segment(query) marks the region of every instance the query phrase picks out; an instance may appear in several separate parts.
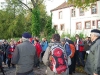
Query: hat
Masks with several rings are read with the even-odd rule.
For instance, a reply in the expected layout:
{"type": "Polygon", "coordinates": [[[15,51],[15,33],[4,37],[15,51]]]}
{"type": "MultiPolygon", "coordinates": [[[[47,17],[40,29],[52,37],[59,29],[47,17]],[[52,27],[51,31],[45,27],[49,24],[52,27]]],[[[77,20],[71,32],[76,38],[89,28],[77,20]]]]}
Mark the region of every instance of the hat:
{"type": "Polygon", "coordinates": [[[31,34],[27,32],[24,32],[22,35],[22,37],[27,38],[31,38],[31,34]]]}
{"type": "Polygon", "coordinates": [[[90,31],[92,32],[90,33],[99,33],[100,35],[100,30],[96,29],[94,29],[90,31]]]}

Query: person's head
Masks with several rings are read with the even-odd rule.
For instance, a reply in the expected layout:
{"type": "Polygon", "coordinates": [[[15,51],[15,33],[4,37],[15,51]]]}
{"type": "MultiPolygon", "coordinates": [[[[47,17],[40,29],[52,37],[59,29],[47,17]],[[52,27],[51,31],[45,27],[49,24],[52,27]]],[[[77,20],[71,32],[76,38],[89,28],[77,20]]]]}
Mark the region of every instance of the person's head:
{"type": "Polygon", "coordinates": [[[34,39],[39,40],[39,38],[37,37],[34,39]]]}
{"type": "Polygon", "coordinates": [[[19,42],[22,42],[22,38],[21,39],[20,37],[19,42]]]}
{"type": "Polygon", "coordinates": [[[46,41],[46,38],[42,38],[42,41],[46,41]]]}
{"type": "Polygon", "coordinates": [[[34,39],[34,44],[38,43],[39,41],[36,39],[34,39]]]}
{"type": "Polygon", "coordinates": [[[88,36],[84,39],[87,41],[88,41],[88,36]]]}
{"type": "Polygon", "coordinates": [[[14,40],[14,44],[17,44],[17,42],[18,41],[14,40]]]}
{"type": "Polygon", "coordinates": [[[27,40],[28,42],[30,37],[31,39],[31,34],[27,32],[24,32],[22,35],[22,41],[26,41],[27,40]]]}
{"type": "Polygon", "coordinates": [[[77,33],[75,36],[76,39],[79,39],[79,35],[77,33]]]}
{"type": "Polygon", "coordinates": [[[92,42],[95,41],[99,36],[100,38],[100,30],[96,29],[92,29],[94,30],[91,30],[91,40],[92,42]]]}
{"type": "Polygon", "coordinates": [[[5,39],[3,43],[6,44],[7,44],[7,41],[5,39]]]}
{"type": "Polygon", "coordinates": [[[10,45],[13,46],[14,44],[14,42],[12,41],[10,41],[10,45]]]}
{"type": "Polygon", "coordinates": [[[52,42],[60,42],[60,35],[58,34],[53,34],[52,37],[52,42]]]}
{"type": "Polygon", "coordinates": [[[62,45],[64,45],[66,42],[65,38],[63,38],[60,40],[62,45]]]}
{"type": "Polygon", "coordinates": [[[88,37],[88,40],[91,41],[91,37],[88,37]]]}

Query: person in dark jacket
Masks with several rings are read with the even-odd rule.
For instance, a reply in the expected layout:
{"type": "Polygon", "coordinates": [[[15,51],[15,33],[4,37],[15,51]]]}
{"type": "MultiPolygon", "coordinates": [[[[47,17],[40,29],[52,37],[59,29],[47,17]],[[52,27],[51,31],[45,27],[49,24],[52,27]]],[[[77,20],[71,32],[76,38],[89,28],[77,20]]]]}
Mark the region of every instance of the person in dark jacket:
{"type": "Polygon", "coordinates": [[[12,63],[15,64],[16,64],[16,75],[34,75],[33,71],[34,63],[34,59],[36,54],[36,50],[34,46],[30,43],[29,38],[31,38],[31,34],[30,34],[27,32],[26,32],[22,34],[22,37],[23,43],[17,45],[13,54],[12,59],[12,63]]]}
{"type": "Polygon", "coordinates": [[[79,35],[74,36],[76,37],[75,45],[76,49],[76,61],[78,66],[82,65],[84,67],[85,64],[83,58],[84,46],[84,42],[80,39],[79,35]]]}
{"type": "Polygon", "coordinates": [[[3,74],[4,75],[5,75],[2,65],[2,61],[3,51],[2,43],[0,41],[0,67],[1,71],[3,74]]]}
{"type": "Polygon", "coordinates": [[[92,43],[89,51],[90,51],[88,55],[87,60],[85,65],[85,69],[86,73],[88,73],[90,75],[100,75],[100,30],[96,29],[92,29],[94,30],[91,30],[91,39],[92,43]]]}
{"type": "Polygon", "coordinates": [[[9,45],[7,41],[5,39],[2,45],[3,49],[3,61],[6,66],[7,53],[7,49],[9,45]]]}
{"type": "Polygon", "coordinates": [[[86,37],[84,43],[84,51],[83,60],[84,58],[84,61],[86,56],[86,59],[88,54],[85,52],[89,50],[91,44],[91,40],[88,39],[91,37],[86,37]]]}

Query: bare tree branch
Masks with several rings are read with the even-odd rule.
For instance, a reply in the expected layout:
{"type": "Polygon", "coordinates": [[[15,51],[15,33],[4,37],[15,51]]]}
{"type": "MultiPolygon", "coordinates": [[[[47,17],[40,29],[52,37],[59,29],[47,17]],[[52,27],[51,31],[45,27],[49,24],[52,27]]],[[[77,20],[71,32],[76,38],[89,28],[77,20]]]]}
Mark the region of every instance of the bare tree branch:
{"type": "Polygon", "coordinates": [[[28,5],[24,3],[20,0],[18,0],[18,1],[28,8],[32,13],[32,10],[28,5]]]}
{"type": "Polygon", "coordinates": [[[31,0],[31,1],[33,5],[33,7],[36,7],[36,4],[34,0],[31,0]]]}

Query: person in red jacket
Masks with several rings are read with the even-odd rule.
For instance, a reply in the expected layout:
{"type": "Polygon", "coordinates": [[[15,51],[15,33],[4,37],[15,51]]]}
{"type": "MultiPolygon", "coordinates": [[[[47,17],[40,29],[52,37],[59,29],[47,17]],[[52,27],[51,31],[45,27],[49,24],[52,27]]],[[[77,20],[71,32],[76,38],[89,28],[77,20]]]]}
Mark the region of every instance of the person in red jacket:
{"type": "Polygon", "coordinates": [[[82,39],[81,40],[78,34],[77,33],[75,37],[76,37],[75,45],[76,49],[76,61],[78,66],[82,65],[84,68],[85,65],[83,57],[84,45],[84,43],[82,39]]]}
{"type": "Polygon", "coordinates": [[[34,45],[36,49],[37,59],[36,58],[37,61],[35,65],[38,69],[39,67],[39,65],[40,61],[39,61],[42,50],[42,48],[38,40],[36,38],[34,41],[34,45]]]}
{"type": "MultiPolygon", "coordinates": [[[[8,63],[7,61],[8,65],[9,69],[10,67],[12,55],[13,51],[14,53],[15,47],[14,43],[15,42],[11,41],[9,47],[8,45],[7,51],[8,63]]],[[[13,69],[15,66],[13,63],[12,65],[13,69]]]]}

